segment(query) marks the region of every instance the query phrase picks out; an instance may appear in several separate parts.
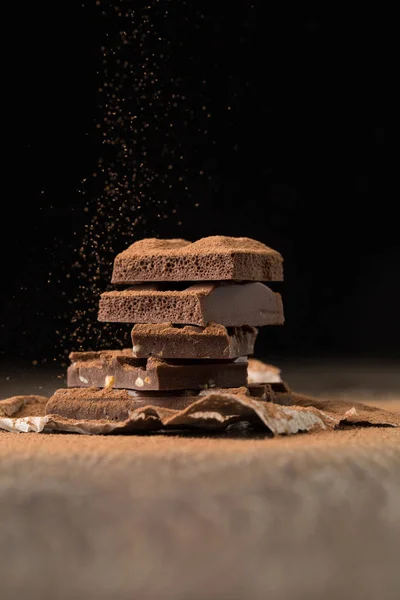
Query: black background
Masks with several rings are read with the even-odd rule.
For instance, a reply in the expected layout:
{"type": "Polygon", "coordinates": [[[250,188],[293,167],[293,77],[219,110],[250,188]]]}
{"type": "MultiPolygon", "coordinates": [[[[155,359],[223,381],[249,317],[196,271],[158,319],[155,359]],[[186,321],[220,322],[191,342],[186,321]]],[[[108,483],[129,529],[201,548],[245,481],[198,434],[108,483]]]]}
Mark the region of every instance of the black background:
{"type": "MultiPolygon", "coordinates": [[[[400,248],[397,215],[398,187],[385,150],[392,120],[388,107],[387,68],[387,17],[377,5],[371,13],[321,14],[303,9],[269,8],[265,3],[239,0],[235,3],[162,2],[147,10],[144,3],[114,3],[141,7],[155,22],[169,48],[163,60],[160,87],[168,92],[168,80],[179,80],[179,92],[185,95],[184,112],[193,108],[189,125],[185,125],[185,115],[176,111],[173,141],[161,133],[147,151],[162,171],[173,158],[173,176],[184,175],[187,186],[171,189],[157,182],[151,196],[165,203],[163,218],[159,218],[153,202],[141,202],[142,223],[131,231],[114,230],[113,253],[146,234],[191,239],[217,234],[252,236],[279,250],[285,257],[285,283],[273,286],[283,293],[286,316],[286,327],[263,330],[258,352],[279,356],[398,356],[400,288],[399,279],[400,248]],[[163,165],[161,148],[169,144],[172,148],[163,165]],[[177,148],[184,149],[185,159],[181,164],[174,153],[177,148]]],[[[84,309],[89,297],[94,304],[97,294],[79,295],[80,272],[69,269],[95,211],[102,181],[90,179],[103,152],[96,124],[103,118],[97,90],[104,78],[101,45],[117,40],[119,24],[108,3],[70,2],[61,4],[29,4],[11,17],[16,34],[7,54],[5,132],[1,245],[2,267],[0,352],[4,358],[59,359],[63,352],[76,346],[71,318],[76,308],[84,309]]],[[[109,280],[111,259],[105,251],[100,284],[109,280]]],[[[142,103],[150,121],[152,108],[142,103]]]]}

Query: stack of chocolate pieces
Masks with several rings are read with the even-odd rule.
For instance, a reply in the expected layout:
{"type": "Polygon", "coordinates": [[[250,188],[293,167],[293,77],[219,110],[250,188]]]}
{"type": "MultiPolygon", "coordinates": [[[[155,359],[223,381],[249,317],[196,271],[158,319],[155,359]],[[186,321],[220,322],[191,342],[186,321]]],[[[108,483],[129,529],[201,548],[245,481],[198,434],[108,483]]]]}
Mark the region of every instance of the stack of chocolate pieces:
{"type": "Polygon", "coordinates": [[[179,239],[167,240],[145,239],[135,243],[115,258],[112,283],[124,288],[101,294],[98,321],[132,324],[132,347],[127,349],[72,353],[68,376],[68,389],[58,390],[49,401],[46,412],[70,418],[125,420],[134,409],[150,405],[173,409],[182,409],[211,391],[248,394],[267,401],[271,387],[260,384],[247,385],[247,356],[253,355],[258,326],[283,324],[284,318],[281,297],[261,281],[283,281],[282,257],[279,253],[259,242],[246,238],[216,236],[201,239],[194,243],[179,239]]]}

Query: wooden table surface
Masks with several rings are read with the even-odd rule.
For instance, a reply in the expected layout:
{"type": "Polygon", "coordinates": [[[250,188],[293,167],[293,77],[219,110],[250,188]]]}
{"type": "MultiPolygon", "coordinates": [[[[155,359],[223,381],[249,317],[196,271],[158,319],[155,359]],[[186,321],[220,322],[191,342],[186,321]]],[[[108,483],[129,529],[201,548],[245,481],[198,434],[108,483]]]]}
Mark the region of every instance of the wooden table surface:
{"type": "MultiPolygon", "coordinates": [[[[400,428],[364,428],[291,437],[246,439],[241,438],[153,435],[149,436],[99,437],[0,433],[0,599],[157,599],[191,600],[280,599],[397,599],[400,595],[400,428]]],[[[287,366],[286,379],[299,391],[364,400],[400,411],[399,372],[394,365],[350,365],[324,366],[319,365],[287,366]]],[[[3,380],[5,392],[45,392],[59,385],[51,376],[21,372],[3,380]]]]}

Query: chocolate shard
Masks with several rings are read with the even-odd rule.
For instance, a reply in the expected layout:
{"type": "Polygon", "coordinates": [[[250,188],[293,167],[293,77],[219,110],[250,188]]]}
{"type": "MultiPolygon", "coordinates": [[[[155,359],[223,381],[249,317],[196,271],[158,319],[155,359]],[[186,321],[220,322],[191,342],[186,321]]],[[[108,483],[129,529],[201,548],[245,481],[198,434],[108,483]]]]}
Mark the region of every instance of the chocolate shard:
{"type": "Polygon", "coordinates": [[[44,414],[44,407],[48,401],[48,397],[36,395],[20,395],[4,399],[0,399],[0,417],[19,417],[17,418],[28,416],[40,416],[44,414]]]}
{"type": "Polygon", "coordinates": [[[105,322],[149,323],[163,323],[167,321],[176,324],[205,326],[213,322],[229,327],[276,325],[284,324],[282,297],[263,284],[258,283],[217,285],[215,284],[196,284],[182,291],[150,289],[145,286],[136,286],[123,291],[106,292],[101,295],[98,320],[105,322]]]}
{"type": "Polygon", "coordinates": [[[247,326],[241,327],[228,328],[218,324],[211,324],[206,327],[190,326],[178,327],[168,323],[160,324],[138,324],[134,326],[131,333],[133,348],[133,355],[138,358],[146,358],[152,356],[167,359],[196,359],[200,357],[206,359],[232,359],[253,354],[254,350],[254,345],[258,332],[256,328],[247,326]]]}
{"type": "Polygon", "coordinates": [[[202,360],[184,361],[167,361],[152,357],[145,359],[137,359],[127,355],[125,351],[99,351],[94,357],[92,353],[73,354],[74,361],[68,369],[68,387],[111,387],[135,390],[163,390],[204,389],[216,387],[229,388],[247,385],[247,359],[239,358],[233,361],[206,361],[202,360]]]}
{"type": "Polygon", "coordinates": [[[249,383],[264,383],[281,382],[280,369],[272,365],[263,362],[257,359],[251,358],[248,363],[248,379],[249,383]]]}
{"type": "Polygon", "coordinates": [[[249,238],[241,237],[211,236],[199,240],[193,243],[181,239],[161,240],[153,238],[144,239],[133,244],[115,257],[112,279],[113,284],[129,284],[148,281],[283,281],[283,260],[280,254],[262,243],[249,238]]]}
{"type": "Polygon", "coordinates": [[[46,407],[46,414],[52,414],[71,419],[81,420],[85,419],[92,420],[106,419],[110,420],[123,421],[127,419],[132,411],[148,406],[153,406],[176,411],[182,410],[211,393],[225,393],[249,396],[261,401],[271,401],[270,391],[262,386],[253,386],[248,388],[244,387],[198,391],[194,390],[188,390],[164,392],[140,392],[124,389],[100,388],[70,388],[57,390],[49,400],[46,407]]]}

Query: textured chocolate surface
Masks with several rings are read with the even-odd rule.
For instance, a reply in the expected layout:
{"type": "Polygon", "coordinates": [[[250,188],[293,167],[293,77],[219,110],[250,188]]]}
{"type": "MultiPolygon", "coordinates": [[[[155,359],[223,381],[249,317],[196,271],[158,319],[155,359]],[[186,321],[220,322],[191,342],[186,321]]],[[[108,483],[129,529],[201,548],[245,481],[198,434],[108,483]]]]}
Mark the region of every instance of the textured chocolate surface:
{"type": "Polygon", "coordinates": [[[98,321],[137,323],[163,323],[167,321],[176,324],[205,326],[212,322],[227,326],[239,327],[245,325],[255,326],[272,325],[281,325],[284,321],[282,300],[280,295],[261,283],[219,285],[213,284],[196,284],[182,291],[150,289],[145,286],[136,286],[126,290],[106,292],[101,294],[98,321]]]}
{"type": "Polygon", "coordinates": [[[146,358],[152,356],[168,359],[194,359],[198,358],[209,359],[232,359],[253,354],[255,341],[257,336],[257,329],[247,326],[239,328],[227,328],[222,325],[212,324],[206,327],[190,326],[178,327],[168,323],[160,324],[138,324],[133,327],[132,332],[133,356],[140,358],[146,358]]]}
{"type": "Polygon", "coordinates": [[[120,359],[125,357],[128,358],[133,358],[132,351],[129,347],[124,349],[112,350],[89,351],[77,352],[72,352],[69,354],[69,358],[72,363],[84,361],[88,362],[93,360],[97,360],[101,355],[107,356],[108,359],[116,358],[120,359]]]}
{"type": "Polygon", "coordinates": [[[283,259],[279,253],[260,242],[247,238],[240,237],[210,236],[192,243],[181,239],[161,240],[153,238],[144,239],[133,244],[115,258],[112,280],[114,284],[128,284],[147,281],[217,281],[221,280],[240,281],[283,281],[283,259]]]}
{"type": "Polygon", "coordinates": [[[68,387],[111,387],[135,390],[169,390],[192,389],[204,389],[216,387],[228,388],[246,385],[247,381],[247,359],[237,359],[233,361],[205,361],[199,360],[182,362],[166,361],[153,357],[146,359],[137,359],[127,355],[128,350],[121,351],[100,351],[96,353],[73,353],[74,361],[68,369],[68,387]]]}
{"type": "Polygon", "coordinates": [[[89,388],[73,388],[57,390],[49,400],[46,407],[46,414],[56,414],[65,418],[84,419],[96,419],[124,420],[128,418],[130,412],[138,408],[150,405],[163,407],[176,410],[186,408],[196,397],[195,393],[185,392],[169,394],[165,392],[160,396],[160,394],[147,392],[142,393],[131,390],[121,389],[101,389],[93,387],[89,388]]]}
{"type": "Polygon", "coordinates": [[[18,417],[42,415],[43,413],[42,408],[49,398],[39,395],[17,395],[4,399],[0,399],[0,418],[5,417],[12,417],[17,414],[18,417]]]}
{"type": "Polygon", "coordinates": [[[212,392],[249,395],[263,401],[270,401],[275,397],[268,386],[249,386],[248,388],[244,387],[225,389],[218,389],[198,391],[192,390],[186,390],[178,392],[139,392],[122,389],[76,388],[58,389],[49,400],[46,407],[46,414],[55,414],[66,418],[81,419],[107,419],[121,421],[127,420],[130,412],[138,408],[148,406],[156,406],[174,410],[182,410],[206,394],[212,392]]]}

